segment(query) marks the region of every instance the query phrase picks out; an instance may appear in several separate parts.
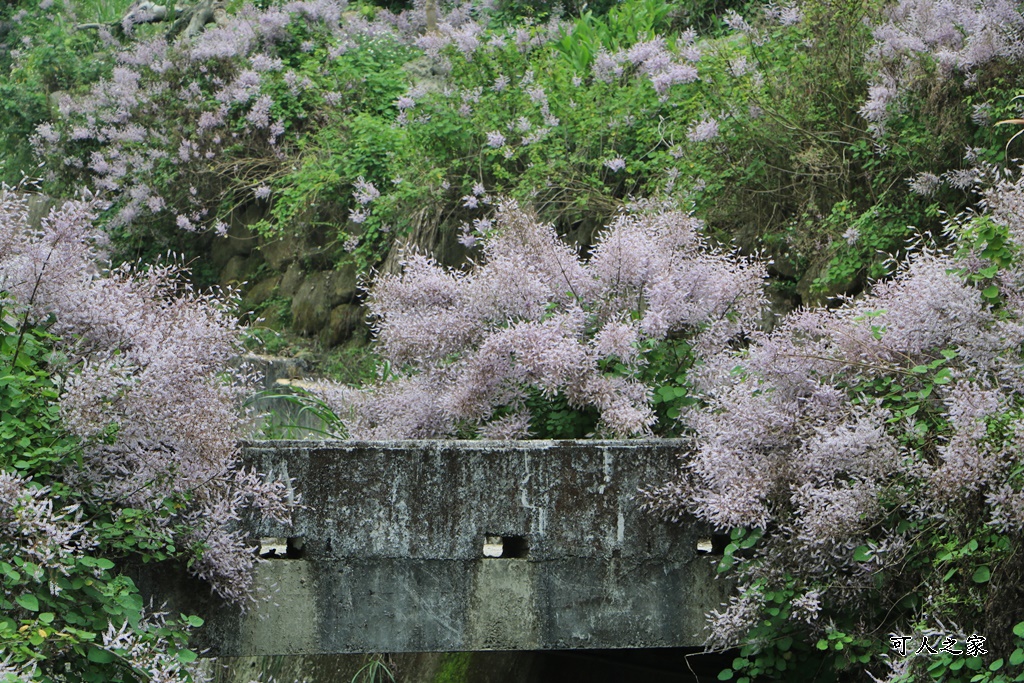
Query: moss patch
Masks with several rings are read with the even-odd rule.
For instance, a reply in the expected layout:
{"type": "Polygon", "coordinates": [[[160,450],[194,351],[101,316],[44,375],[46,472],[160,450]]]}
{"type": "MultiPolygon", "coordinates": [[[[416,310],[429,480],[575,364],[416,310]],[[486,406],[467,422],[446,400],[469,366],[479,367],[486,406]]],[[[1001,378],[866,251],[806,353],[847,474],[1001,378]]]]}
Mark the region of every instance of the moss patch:
{"type": "Polygon", "coordinates": [[[439,671],[434,679],[434,683],[463,683],[468,680],[467,675],[469,666],[471,659],[471,653],[447,653],[443,657],[439,671]]]}

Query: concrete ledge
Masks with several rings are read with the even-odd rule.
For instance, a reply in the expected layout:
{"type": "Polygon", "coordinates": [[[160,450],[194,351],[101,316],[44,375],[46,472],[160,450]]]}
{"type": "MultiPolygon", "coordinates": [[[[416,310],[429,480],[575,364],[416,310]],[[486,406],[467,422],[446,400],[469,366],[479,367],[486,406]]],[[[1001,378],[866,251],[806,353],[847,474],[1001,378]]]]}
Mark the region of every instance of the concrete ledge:
{"type": "MultiPolygon", "coordinates": [[[[194,605],[208,620],[205,637],[212,653],[226,656],[499,650],[678,647],[701,645],[706,612],[727,600],[729,585],[714,579],[714,560],[697,553],[697,541],[710,535],[705,528],[663,523],[638,510],[637,490],[665,481],[675,468],[685,442],[673,440],[642,441],[514,442],[257,442],[246,445],[244,458],[267,476],[292,481],[292,492],[303,501],[290,528],[251,522],[246,530],[279,557],[260,564],[257,583],[271,597],[259,611],[243,615],[207,603],[194,605]]],[[[188,603],[188,587],[177,591],[188,603]]]]}

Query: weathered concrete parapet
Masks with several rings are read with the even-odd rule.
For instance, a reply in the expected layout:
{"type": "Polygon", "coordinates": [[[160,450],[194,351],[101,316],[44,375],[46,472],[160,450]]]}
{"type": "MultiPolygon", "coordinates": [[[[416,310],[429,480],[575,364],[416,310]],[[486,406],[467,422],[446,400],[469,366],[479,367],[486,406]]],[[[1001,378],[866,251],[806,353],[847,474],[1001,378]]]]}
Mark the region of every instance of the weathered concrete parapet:
{"type": "Polygon", "coordinates": [[[698,540],[709,535],[701,528],[663,523],[639,510],[638,489],[664,481],[675,467],[683,442],[671,440],[642,441],[406,442],[254,442],[245,448],[245,459],[268,476],[290,481],[302,504],[290,529],[263,522],[248,529],[255,538],[289,538],[287,556],[260,564],[257,582],[272,593],[271,601],[244,616],[221,608],[208,613],[207,645],[222,656],[442,651],[670,647],[700,645],[705,612],[727,600],[728,585],[714,579],[714,561],[697,553],[698,540]]]}

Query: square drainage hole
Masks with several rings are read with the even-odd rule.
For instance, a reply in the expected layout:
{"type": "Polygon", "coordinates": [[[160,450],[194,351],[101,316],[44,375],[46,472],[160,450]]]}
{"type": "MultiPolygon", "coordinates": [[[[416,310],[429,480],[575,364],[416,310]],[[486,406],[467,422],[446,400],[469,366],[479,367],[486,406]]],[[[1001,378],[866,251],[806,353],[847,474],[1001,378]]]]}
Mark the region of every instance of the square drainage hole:
{"type": "Polygon", "coordinates": [[[709,536],[703,537],[698,539],[696,545],[697,553],[702,555],[717,556],[723,556],[725,548],[728,544],[730,539],[728,535],[724,534],[714,534],[709,536]]]}
{"type": "Polygon", "coordinates": [[[483,547],[483,557],[512,559],[525,558],[528,556],[528,543],[525,536],[507,535],[508,536],[490,535],[486,535],[483,547]]]}
{"type": "Polygon", "coordinates": [[[305,544],[303,537],[260,537],[259,556],[266,559],[299,559],[304,556],[305,544]]]}

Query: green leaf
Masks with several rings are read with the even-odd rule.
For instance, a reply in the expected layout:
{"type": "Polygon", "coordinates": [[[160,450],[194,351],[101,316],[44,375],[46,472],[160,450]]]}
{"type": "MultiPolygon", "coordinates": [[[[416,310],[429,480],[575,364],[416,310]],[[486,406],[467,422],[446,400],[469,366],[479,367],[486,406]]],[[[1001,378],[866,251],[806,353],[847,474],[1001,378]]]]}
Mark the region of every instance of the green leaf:
{"type": "Polygon", "coordinates": [[[177,652],[177,659],[183,663],[191,663],[197,659],[197,654],[191,650],[185,649],[177,652]]]}
{"type": "Polygon", "coordinates": [[[718,674],[717,679],[721,681],[727,681],[732,679],[735,673],[730,669],[725,669],[718,674]]]}
{"type": "Polygon", "coordinates": [[[867,546],[861,545],[854,552],[854,560],[858,562],[867,562],[874,558],[870,548],[867,546]]]}
{"type": "Polygon", "coordinates": [[[1024,638],[1024,621],[1023,621],[1016,624],[1013,628],[1013,634],[1021,638],[1024,638]]]}
{"type": "Polygon", "coordinates": [[[15,598],[16,602],[25,609],[34,612],[39,611],[39,603],[37,597],[31,594],[25,594],[15,598]]]}
{"type": "Polygon", "coordinates": [[[141,611],[144,605],[142,597],[136,594],[130,594],[121,597],[117,600],[120,605],[127,609],[135,611],[141,611]]]}
{"type": "Polygon", "coordinates": [[[1002,668],[1004,662],[1004,658],[1000,658],[991,663],[988,670],[993,671],[997,671],[1002,668]]]}
{"type": "Polygon", "coordinates": [[[1012,666],[1017,666],[1024,663],[1024,649],[1018,648],[1009,656],[1009,664],[1012,666]]]}
{"type": "Polygon", "coordinates": [[[87,655],[87,659],[92,662],[101,664],[113,662],[115,658],[113,654],[106,650],[96,647],[90,647],[87,655]]]}
{"type": "Polygon", "coordinates": [[[985,583],[989,581],[991,577],[991,572],[988,566],[983,565],[976,568],[972,576],[972,580],[976,583],[985,583]]]}
{"type": "Polygon", "coordinates": [[[992,285],[983,290],[982,293],[983,297],[990,299],[994,299],[998,297],[999,293],[999,289],[996,285],[992,285]]]}

